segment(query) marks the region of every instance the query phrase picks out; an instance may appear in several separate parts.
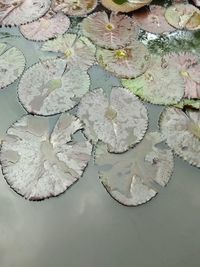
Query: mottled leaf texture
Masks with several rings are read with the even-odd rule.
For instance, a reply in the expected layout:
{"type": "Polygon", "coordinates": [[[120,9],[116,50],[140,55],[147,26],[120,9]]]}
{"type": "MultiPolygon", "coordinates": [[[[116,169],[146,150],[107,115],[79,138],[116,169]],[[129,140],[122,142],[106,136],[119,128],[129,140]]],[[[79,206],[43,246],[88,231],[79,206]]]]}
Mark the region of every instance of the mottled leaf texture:
{"type": "Polygon", "coordinates": [[[61,11],[66,14],[72,16],[83,16],[91,12],[96,8],[97,4],[97,0],[52,0],[52,7],[55,12],[61,11]]]}
{"type": "Polygon", "coordinates": [[[81,25],[82,33],[93,41],[96,45],[110,49],[116,49],[121,48],[129,44],[133,39],[137,38],[138,30],[135,21],[131,18],[123,14],[119,15],[111,13],[109,17],[105,11],[101,12],[96,12],[84,19],[81,25]]]}
{"type": "Polygon", "coordinates": [[[150,57],[149,53],[146,47],[141,43],[137,41],[132,42],[129,46],[128,46],[124,48],[116,50],[109,50],[101,48],[97,48],[97,52],[96,55],[98,63],[104,68],[108,71],[119,77],[124,78],[135,78],[139,76],[144,73],[147,69],[149,65],[149,61],[150,57]]]}
{"type": "Polygon", "coordinates": [[[37,41],[45,41],[49,39],[57,37],[59,35],[63,34],[68,30],[70,25],[70,21],[68,17],[62,13],[57,13],[57,14],[52,11],[49,11],[45,16],[31,23],[24,25],[20,26],[20,30],[24,37],[30,40],[37,41]]]}
{"type": "Polygon", "coordinates": [[[9,85],[15,81],[16,79],[20,77],[24,70],[25,66],[25,58],[20,50],[15,47],[8,48],[6,44],[2,43],[0,43],[0,88],[3,88],[9,85]]]}
{"type": "Polygon", "coordinates": [[[3,173],[6,180],[11,187],[19,194],[30,200],[42,200],[50,197],[57,196],[65,191],[81,177],[86,166],[90,158],[92,148],[91,144],[82,137],[81,141],[72,141],[72,135],[83,127],[79,120],[73,116],[66,114],[62,114],[57,123],[51,135],[50,126],[47,118],[37,117],[30,115],[25,116],[15,123],[8,129],[6,137],[2,144],[1,153],[1,160],[3,173]]]}
{"type": "Polygon", "coordinates": [[[5,26],[9,25],[12,26],[16,25],[16,26],[30,22],[36,20],[41,17],[47,12],[50,7],[51,3],[51,0],[1,0],[0,5],[0,25],[5,25],[5,26]]]}
{"type": "Polygon", "coordinates": [[[173,149],[175,153],[191,164],[195,166],[200,167],[200,110],[185,109],[185,111],[175,108],[170,107],[164,110],[160,118],[160,127],[163,135],[166,139],[167,144],[173,149]]]}
{"type": "Polygon", "coordinates": [[[120,87],[113,87],[109,97],[107,97],[102,89],[97,89],[90,92],[83,97],[79,105],[77,116],[85,123],[85,133],[89,140],[95,143],[100,140],[106,143],[110,152],[120,153],[125,151],[132,147],[137,143],[141,141],[147,129],[148,123],[147,111],[143,104],[132,94],[125,89],[120,87]]]}
{"type": "Polygon", "coordinates": [[[18,88],[18,93],[19,99],[27,111],[34,114],[47,116],[59,113],[64,112],[74,107],[79,101],[82,96],[89,90],[90,84],[90,80],[89,76],[86,71],[84,71],[78,68],[67,69],[66,61],[62,59],[52,59],[54,60],[49,60],[38,63],[29,68],[23,75],[18,88]]]}
{"type": "Polygon", "coordinates": [[[182,98],[184,94],[184,89],[185,87],[183,78],[179,75],[179,71],[175,67],[165,63],[162,58],[158,57],[153,57],[150,64],[151,67],[141,76],[135,79],[126,80],[126,79],[122,80],[123,86],[127,88],[132,92],[140,97],[144,100],[154,104],[166,105],[178,103],[182,98]]]}
{"type": "Polygon", "coordinates": [[[96,156],[95,161],[99,168],[100,180],[110,195],[121,204],[128,206],[135,206],[143,204],[151,200],[158,192],[161,187],[164,187],[169,181],[173,170],[174,164],[173,154],[170,149],[166,148],[157,147],[163,140],[160,133],[156,132],[149,132],[144,138],[141,143],[134,148],[123,154],[112,154],[108,152],[105,145],[101,144],[98,145],[96,151],[96,156]]]}
{"type": "Polygon", "coordinates": [[[145,8],[141,9],[134,13],[134,14],[133,18],[136,19],[137,22],[140,28],[146,31],[157,34],[161,34],[165,33],[172,32],[176,29],[167,23],[169,22],[166,21],[165,14],[166,9],[164,7],[156,5],[151,5],[150,4],[149,9],[145,8]]]}
{"type": "Polygon", "coordinates": [[[199,9],[192,5],[188,4],[176,4],[167,8],[166,13],[165,11],[165,16],[169,24],[178,29],[182,29],[185,28],[189,30],[196,30],[200,29],[200,13],[199,9]]]}
{"type": "Polygon", "coordinates": [[[92,65],[94,64],[95,60],[96,47],[90,42],[88,38],[81,36],[81,37],[75,34],[66,34],[62,36],[60,36],[54,40],[50,40],[44,43],[42,47],[42,51],[46,51],[51,52],[60,53],[62,54],[62,58],[66,60],[67,64],[70,66],[77,66],[81,68],[85,68],[87,69],[92,65]]]}

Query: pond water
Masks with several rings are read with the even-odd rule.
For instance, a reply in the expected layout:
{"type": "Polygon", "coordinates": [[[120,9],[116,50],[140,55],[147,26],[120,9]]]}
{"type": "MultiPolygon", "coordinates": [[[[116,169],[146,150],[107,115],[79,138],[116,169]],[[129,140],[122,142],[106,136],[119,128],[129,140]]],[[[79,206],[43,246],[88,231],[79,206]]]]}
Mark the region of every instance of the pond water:
{"type": "MultiPolygon", "coordinates": [[[[200,259],[200,176],[199,169],[192,166],[175,156],[175,166],[171,181],[156,198],[144,205],[137,207],[124,207],[112,199],[103,188],[99,180],[97,171],[92,160],[79,182],[64,194],[59,197],[40,202],[33,202],[27,201],[10,189],[0,173],[0,267],[67,267],[171,267],[199,267],[200,259]]],[[[189,50],[198,53],[200,52],[200,32],[189,33],[179,32],[166,37],[156,37],[150,34],[141,33],[141,40],[147,44],[152,52],[161,54],[170,51],[189,50]]],[[[17,98],[17,87],[19,80],[0,92],[0,138],[3,139],[7,129],[14,122],[26,113],[17,98]]],[[[51,54],[41,52],[39,48],[42,44],[25,40],[17,29],[0,28],[0,41],[6,42],[21,49],[26,57],[28,67],[40,59],[51,58],[51,54]]],[[[91,79],[91,89],[102,87],[109,91],[113,85],[120,85],[120,81],[97,66],[93,66],[89,71],[91,79]]],[[[147,104],[149,115],[149,131],[158,130],[158,119],[163,107],[147,104]]],[[[165,5],[170,1],[163,1],[165,5]]],[[[56,116],[52,120],[53,125],[56,116]]]]}

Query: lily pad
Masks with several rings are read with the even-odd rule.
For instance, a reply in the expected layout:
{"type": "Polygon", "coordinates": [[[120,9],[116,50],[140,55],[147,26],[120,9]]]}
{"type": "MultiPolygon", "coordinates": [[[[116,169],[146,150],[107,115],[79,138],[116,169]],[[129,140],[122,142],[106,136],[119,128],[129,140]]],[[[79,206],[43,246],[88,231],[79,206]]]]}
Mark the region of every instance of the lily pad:
{"type": "Polygon", "coordinates": [[[200,110],[185,109],[183,112],[183,110],[171,107],[164,110],[160,118],[160,128],[163,135],[166,139],[167,144],[174,150],[174,152],[192,165],[200,167],[200,110]]]}
{"type": "Polygon", "coordinates": [[[132,44],[124,48],[116,50],[109,50],[101,48],[97,48],[97,52],[96,55],[98,63],[106,70],[121,78],[135,78],[143,74],[147,69],[149,65],[149,61],[150,57],[149,53],[146,47],[141,43],[137,41],[133,41],[132,44]]]}
{"type": "Polygon", "coordinates": [[[70,66],[74,66],[87,69],[92,65],[93,65],[96,59],[95,60],[96,47],[90,42],[88,38],[74,34],[64,34],[63,36],[59,36],[59,37],[53,40],[50,40],[44,43],[41,49],[44,51],[53,52],[62,54],[62,58],[66,60],[67,64],[70,66]]]}
{"type": "Polygon", "coordinates": [[[92,148],[91,144],[82,137],[82,141],[77,141],[73,140],[73,135],[76,131],[81,130],[83,126],[77,118],[67,114],[63,114],[59,119],[52,133],[50,133],[50,126],[47,118],[37,117],[29,115],[25,116],[15,123],[8,129],[6,137],[2,144],[0,158],[1,156],[2,170],[5,178],[9,185],[19,194],[30,200],[42,200],[46,198],[57,196],[64,192],[72,185],[79,180],[82,175],[87,164],[90,159],[92,148]]]}
{"type": "Polygon", "coordinates": [[[47,116],[56,114],[64,112],[72,108],[77,105],[83,95],[89,90],[90,84],[90,80],[89,76],[86,71],[84,71],[78,68],[67,69],[66,61],[62,59],[54,59],[52,60],[43,61],[34,65],[27,70],[22,77],[18,89],[18,93],[19,99],[22,104],[27,111],[34,114],[47,116]]]}
{"type": "Polygon", "coordinates": [[[174,105],[175,107],[183,109],[186,108],[195,109],[200,110],[200,100],[194,99],[184,99],[182,100],[178,103],[174,105]]]}
{"type": "Polygon", "coordinates": [[[83,16],[91,12],[96,8],[97,4],[97,0],[52,0],[52,7],[55,12],[61,11],[65,14],[71,16],[83,16]]]}
{"type": "Polygon", "coordinates": [[[184,28],[188,30],[196,30],[200,29],[200,13],[199,9],[194,6],[190,4],[176,4],[167,8],[165,15],[166,18],[169,24],[178,29],[184,29],[184,28]]]}
{"type": "Polygon", "coordinates": [[[123,86],[127,88],[132,92],[140,97],[144,100],[149,102],[153,104],[166,105],[170,105],[178,103],[182,99],[184,92],[185,87],[183,78],[179,75],[179,71],[175,67],[168,64],[163,64],[163,59],[157,56],[153,56],[151,61],[150,68],[141,76],[135,79],[127,79],[122,80],[123,86]]]}
{"type": "Polygon", "coordinates": [[[185,97],[190,99],[193,98],[200,99],[200,66],[198,57],[191,53],[183,52],[181,53],[171,53],[167,55],[165,55],[164,60],[177,68],[178,69],[180,74],[183,78],[185,83],[185,97]]]}
{"type": "Polygon", "coordinates": [[[167,33],[175,31],[175,28],[168,24],[167,20],[166,22],[165,13],[166,9],[164,7],[156,5],[151,5],[150,4],[149,9],[145,8],[137,11],[137,12],[134,13],[133,18],[136,19],[137,22],[140,28],[144,30],[152,33],[159,34],[167,33]]]}
{"type": "Polygon", "coordinates": [[[25,58],[23,54],[20,50],[15,47],[13,47],[9,48],[5,43],[0,43],[0,88],[3,88],[9,85],[19,78],[23,72],[26,64],[25,58]]]}
{"type": "Polygon", "coordinates": [[[89,38],[97,45],[103,47],[112,49],[116,49],[121,48],[129,44],[132,40],[136,38],[138,33],[138,29],[134,20],[124,14],[118,15],[112,12],[109,17],[105,11],[102,12],[97,12],[92,14],[83,20],[81,27],[83,35],[89,38]]]}
{"type": "Polygon", "coordinates": [[[68,17],[62,13],[57,13],[57,14],[52,11],[49,11],[46,15],[38,20],[20,27],[20,30],[24,37],[30,40],[37,41],[45,41],[49,39],[57,37],[59,35],[63,34],[68,30],[70,25],[70,21],[68,17]]]}
{"type": "Polygon", "coordinates": [[[148,121],[147,111],[143,104],[139,101],[137,97],[130,93],[126,89],[119,87],[113,87],[109,96],[106,96],[102,88],[90,92],[83,97],[79,105],[77,115],[85,123],[85,135],[95,144],[100,140],[107,143],[109,152],[122,153],[141,141],[147,129],[148,121]]]}
{"type": "Polygon", "coordinates": [[[169,182],[173,170],[174,164],[173,155],[170,149],[157,147],[163,140],[160,133],[156,132],[149,132],[144,138],[141,143],[134,148],[125,153],[118,155],[109,153],[106,149],[106,145],[98,144],[96,151],[96,157],[95,161],[99,168],[100,180],[110,195],[121,204],[128,206],[135,206],[143,204],[151,200],[158,192],[164,186],[169,182]]]}
{"type": "Polygon", "coordinates": [[[8,26],[15,26],[13,25],[19,26],[19,25],[34,21],[41,17],[47,12],[50,7],[51,3],[51,0],[2,0],[0,4],[0,25],[8,26]]]}

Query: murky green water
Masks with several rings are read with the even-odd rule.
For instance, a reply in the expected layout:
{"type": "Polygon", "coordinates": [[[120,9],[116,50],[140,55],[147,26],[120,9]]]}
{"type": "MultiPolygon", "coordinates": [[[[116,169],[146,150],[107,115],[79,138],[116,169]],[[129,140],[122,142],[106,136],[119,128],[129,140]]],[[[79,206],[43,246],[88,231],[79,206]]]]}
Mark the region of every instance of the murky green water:
{"type": "MultiPolygon", "coordinates": [[[[198,169],[176,157],[174,171],[171,182],[157,197],[147,204],[136,208],[128,208],[118,204],[110,197],[99,182],[97,172],[91,161],[82,179],[68,191],[59,197],[36,203],[26,201],[10,189],[0,174],[0,267],[102,267],[198,267],[200,263],[200,174],[198,169]]],[[[174,36],[156,38],[151,35],[142,35],[141,39],[145,42],[150,39],[148,46],[155,53],[162,53],[170,51],[188,50],[198,53],[200,52],[200,32],[190,33],[180,32],[174,36]]],[[[18,81],[0,92],[0,136],[3,137],[8,127],[25,113],[17,98],[16,90],[18,81]]],[[[6,37],[1,32],[17,35],[21,37],[8,37],[0,40],[15,45],[23,51],[27,60],[27,67],[41,59],[53,56],[39,52],[40,44],[24,40],[16,29],[0,29],[0,38],[6,37]]],[[[100,67],[95,66],[90,69],[91,81],[91,89],[103,87],[110,91],[111,86],[120,84],[116,78],[103,71],[100,67]]],[[[150,120],[149,130],[155,130],[162,107],[147,104],[150,120]]]]}

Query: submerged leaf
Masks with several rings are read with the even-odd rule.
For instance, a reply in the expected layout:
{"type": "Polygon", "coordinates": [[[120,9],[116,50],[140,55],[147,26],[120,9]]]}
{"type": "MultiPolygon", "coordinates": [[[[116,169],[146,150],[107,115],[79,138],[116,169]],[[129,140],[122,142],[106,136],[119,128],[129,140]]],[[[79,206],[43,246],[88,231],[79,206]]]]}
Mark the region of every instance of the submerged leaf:
{"type": "Polygon", "coordinates": [[[76,35],[77,34],[66,34],[64,35],[59,37],[53,40],[48,40],[50,41],[45,42],[41,49],[42,49],[42,51],[54,52],[63,54],[62,58],[66,60],[67,64],[70,66],[74,66],[82,68],[88,68],[92,65],[93,65],[95,61],[95,57],[96,47],[90,42],[88,38],[76,35]]]}
{"type": "Polygon", "coordinates": [[[135,21],[129,17],[123,14],[122,15],[118,15],[114,13],[111,13],[110,18],[105,11],[102,12],[98,12],[91,15],[84,19],[81,25],[82,29],[82,33],[93,41],[97,45],[103,47],[112,49],[116,49],[121,48],[129,44],[133,39],[137,37],[138,31],[135,21]]]}
{"type": "Polygon", "coordinates": [[[175,153],[191,164],[195,166],[200,167],[200,111],[186,109],[185,112],[179,109],[175,108],[167,108],[162,112],[160,119],[160,128],[163,135],[166,139],[167,144],[173,149],[175,153]]]}
{"type": "Polygon", "coordinates": [[[52,7],[55,12],[61,11],[65,14],[72,16],[83,16],[91,12],[96,8],[97,4],[97,0],[53,0],[52,3],[52,7]]]}
{"type": "Polygon", "coordinates": [[[163,187],[168,183],[172,173],[174,165],[173,155],[170,149],[157,147],[163,140],[159,132],[151,132],[146,135],[140,144],[139,144],[134,148],[125,153],[118,155],[109,153],[103,144],[98,144],[96,151],[96,156],[95,161],[99,168],[99,172],[102,183],[111,196],[121,204],[129,206],[135,206],[143,204],[151,200],[157,193],[160,188],[157,186],[163,187]]]}
{"type": "Polygon", "coordinates": [[[24,70],[25,66],[25,58],[23,54],[20,50],[15,47],[8,48],[6,44],[2,43],[0,43],[0,88],[3,88],[9,85],[15,81],[16,79],[20,77],[24,70]]]}
{"type": "Polygon", "coordinates": [[[108,71],[119,77],[124,78],[134,78],[141,75],[142,74],[146,71],[149,65],[149,61],[150,57],[149,53],[146,47],[141,43],[137,41],[133,41],[132,44],[124,48],[117,50],[109,50],[101,48],[98,48],[97,51],[96,55],[98,63],[108,71]]]}
{"type": "Polygon", "coordinates": [[[169,65],[165,65],[163,60],[159,57],[154,56],[151,61],[150,65],[151,67],[141,76],[135,79],[126,80],[122,80],[122,84],[132,92],[140,97],[146,101],[155,104],[166,105],[178,103],[182,98],[184,94],[184,83],[183,78],[179,74],[178,70],[173,66],[169,65]]]}
{"type": "Polygon", "coordinates": [[[4,141],[3,141],[0,155],[1,159],[3,173],[6,180],[11,187],[19,194],[30,200],[40,200],[58,195],[62,193],[73,184],[81,177],[86,166],[90,158],[92,148],[91,144],[82,137],[82,141],[72,141],[72,135],[77,131],[82,129],[82,125],[78,119],[73,116],[67,114],[63,114],[58,121],[51,135],[50,126],[47,118],[37,117],[29,115],[25,116],[17,122],[12,125],[8,130],[4,141]]]}
{"type": "Polygon", "coordinates": [[[175,31],[175,28],[168,24],[165,17],[165,11],[166,9],[164,7],[156,5],[150,5],[148,10],[147,8],[146,8],[139,10],[138,11],[134,13],[133,18],[136,19],[137,22],[140,28],[146,31],[153,33],[159,34],[171,32],[175,31]]]}
{"type": "Polygon", "coordinates": [[[97,89],[85,95],[82,99],[79,105],[78,112],[78,117],[84,122],[85,126],[85,133],[89,140],[95,143],[100,140],[106,143],[110,152],[120,153],[125,151],[132,147],[137,143],[141,141],[147,129],[148,123],[147,111],[143,104],[139,101],[137,97],[130,93],[126,89],[119,87],[113,87],[111,93],[109,97],[106,96],[102,89],[97,89]]]}
{"type": "Polygon", "coordinates": [[[68,17],[62,13],[57,13],[57,14],[50,10],[46,15],[38,20],[20,27],[20,30],[24,37],[30,40],[39,41],[45,41],[49,39],[54,38],[61,34],[63,34],[68,30],[70,25],[70,21],[68,17]]]}
{"type": "Polygon", "coordinates": [[[16,25],[16,26],[30,22],[36,20],[41,17],[47,12],[50,7],[51,3],[51,0],[9,0],[11,1],[5,0],[1,0],[0,7],[0,25],[5,25],[5,26],[9,25],[11,26],[16,25]]]}
{"type": "Polygon", "coordinates": [[[66,66],[66,61],[62,59],[55,59],[53,60],[49,60],[38,63],[29,68],[24,74],[20,82],[18,89],[18,95],[20,101],[28,112],[39,115],[43,115],[47,116],[67,111],[77,105],[80,99],[89,89],[90,85],[90,81],[89,76],[86,71],[77,68],[73,68],[68,70],[66,66]]]}

